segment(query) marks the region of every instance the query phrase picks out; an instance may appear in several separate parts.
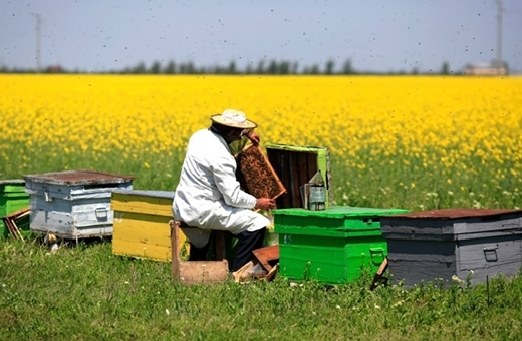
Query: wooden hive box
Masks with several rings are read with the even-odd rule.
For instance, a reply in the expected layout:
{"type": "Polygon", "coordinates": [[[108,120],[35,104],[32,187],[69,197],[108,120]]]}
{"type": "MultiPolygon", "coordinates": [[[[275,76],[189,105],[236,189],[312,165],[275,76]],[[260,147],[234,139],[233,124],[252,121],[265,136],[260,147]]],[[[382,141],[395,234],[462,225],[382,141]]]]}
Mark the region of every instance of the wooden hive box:
{"type": "Polygon", "coordinates": [[[278,209],[273,211],[275,218],[275,230],[279,235],[279,253],[280,257],[279,270],[281,275],[290,279],[298,281],[313,279],[319,282],[335,284],[353,281],[360,278],[362,268],[372,272],[376,271],[386,256],[386,241],[383,237],[380,228],[380,221],[384,216],[389,215],[409,212],[402,209],[389,209],[365,208],[342,206],[330,206],[324,210],[320,211],[307,210],[302,208],[278,209]]]}
{"type": "Polygon", "coordinates": [[[470,280],[471,284],[485,283],[488,277],[503,275],[510,276],[519,272],[522,265],[522,210],[480,209],[446,209],[433,211],[415,212],[409,214],[384,217],[381,220],[381,229],[388,246],[388,269],[394,281],[402,281],[408,286],[442,279],[445,285],[452,285],[455,276],[462,281],[470,280]]]}
{"type": "Polygon", "coordinates": [[[303,204],[300,192],[300,186],[305,184],[320,170],[325,184],[326,194],[327,192],[325,206],[333,205],[332,177],[331,175],[329,151],[326,147],[308,146],[304,146],[281,144],[269,144],[266,146],[267,156],[269,161],[280,180],[287,193],[277,198],[277,206],[279,209],[286,208],[302,208],[303,204]]]}
{"type": "MultiPolygon", "coordinates": [[[[111,207],[114,212],[114,216],[112,244],[112,254],[126,256],[169,262],[172,260],[171,228],[169,222],[173,219],[172,206],[175,192],[161,191],[129,190],[116,190],[112,192],[111,207]]],[[[179,242],[179,249],[188,253],[188,249],[184,249],[186,238],[180,229],[179,242]]]]}
{"type": "Polygon", "coordinates": [[[68,170],[61,172],[23,176],[25,183],[25,190],[30,196],[30,230],[45,233],[49,232],[63,238],[70,239],[111,236],[113,224],[113,212],[110,208],[111,191],[118,189],[128,190],[133,188],[133,176],[111,174],[90,170],[68,170]]]}

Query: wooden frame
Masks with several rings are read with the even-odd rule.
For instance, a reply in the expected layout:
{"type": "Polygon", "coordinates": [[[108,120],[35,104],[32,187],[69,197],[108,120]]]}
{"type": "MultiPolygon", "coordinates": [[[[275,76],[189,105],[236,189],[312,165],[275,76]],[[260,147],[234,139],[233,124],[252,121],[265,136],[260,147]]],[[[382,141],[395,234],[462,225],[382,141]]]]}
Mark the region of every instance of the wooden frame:
{"type": "Polygon", "coordinates": [[[24,241],[24,238],[17,225],[17,221],[18,221],[24,217],[30,215],[30,208],[26,208],[12,213],[3,217],[4,224],[8,230],[12,238],[16,240],[20,240],[24,241]]]}
{"type": "Polygon", "coordinates": [[[285,187],[284,187],[267,157],[261,150],[259,146],[249,145],[239,152],[236,156],[238,167],[236,173],[237,178],[240,183],[243,190],[257,198],[266,198],[275,199],[287,192],[285,187]]]}
{"type": "Polygon", "coordinates": [[[220,261],[182,261],[180,257],[179,243],[178,239],[180,223],[179,221],[170,220],[169,224],[171,228],[172,256],[172,274],[174,281],[181,282],[187,284],[201,284],[223,282],[227,280],[229,276],[228,267],[228,261],[224,259],[220,261]]]}

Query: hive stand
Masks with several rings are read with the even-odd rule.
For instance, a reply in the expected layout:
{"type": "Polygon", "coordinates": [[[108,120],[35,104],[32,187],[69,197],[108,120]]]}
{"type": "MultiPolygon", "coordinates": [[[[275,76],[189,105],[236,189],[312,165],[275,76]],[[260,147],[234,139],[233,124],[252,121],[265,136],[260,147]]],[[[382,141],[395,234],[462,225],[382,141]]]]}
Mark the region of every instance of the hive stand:
{"type": "Polygon", "coordinates": [[[216,236],[216,261],[185,261],[181,260],[178,239],[180,226],[191,228],[183,223],[179,221],[172,220],[169,222],[171,229],[172,257],[172,274],[174,281],[189,284],[200,284],[222,282],[226,281],[229,276],[228,267],[228,261],[224,257],[224,235],[223,231],[217,231],[216,236]]]}

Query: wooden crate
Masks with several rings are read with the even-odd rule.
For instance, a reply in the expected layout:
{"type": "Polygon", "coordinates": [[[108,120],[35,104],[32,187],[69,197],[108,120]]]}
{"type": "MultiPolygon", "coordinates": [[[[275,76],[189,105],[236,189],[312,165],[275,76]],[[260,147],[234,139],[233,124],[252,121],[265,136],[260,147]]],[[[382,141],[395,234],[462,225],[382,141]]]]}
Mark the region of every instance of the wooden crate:
{"type": "MultiPolygon", "coordinates": [[[[172,260],[171,229],[169,222],[173,219],[172,206],[175,192],[161,191],[125,190],[116,190],[112,192],[111,203],[111,208],[114,212],[112,246],[112,253],[116,255],[135,257],[168,262],[172,260]]],[[[185,235],[180,230],[179,241],[179,249],[188,251],[188,246],[185,235]]]]}
{"type": "Polygon", "coordinates": [[[300,186],[306,184],[320,170],[325,184],[326,194],[327,192],[325,206],[333,205],[332,180],[330,166],[329,150],[325,147],[309,146],[303,146],[280,144],[268,144],[266,147],[267,157],[274,170],[287,192],[277,198],[277,208],[302,208],[303,204],[300,192],[300,186]]]}

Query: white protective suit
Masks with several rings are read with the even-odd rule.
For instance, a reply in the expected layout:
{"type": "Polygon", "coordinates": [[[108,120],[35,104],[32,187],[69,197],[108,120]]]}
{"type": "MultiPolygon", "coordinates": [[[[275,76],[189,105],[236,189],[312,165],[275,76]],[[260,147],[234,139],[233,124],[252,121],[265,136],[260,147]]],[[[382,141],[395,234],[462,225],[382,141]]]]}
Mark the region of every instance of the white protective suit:
{"type": "Polygon", "coordinates": [[[255,231],[269,225],[270,221],[262,215],[253,211],[256,201],[255,197],[241,190],[235,174],[237,166],[236,161],[223,137],[216,134],[207,129],[203,129],[198,131],[190,138],[178,185],[173,203],[173,212],[174,218],[199,229],[182,229],[193,245],[199,248],[204,247],[208,242],[212,229],[219,230],[227,230],[235,234],[245,231],[255,231]]]}

